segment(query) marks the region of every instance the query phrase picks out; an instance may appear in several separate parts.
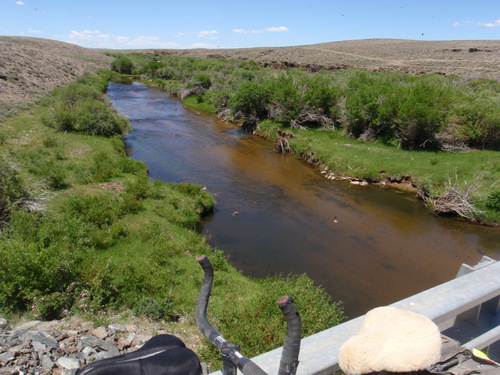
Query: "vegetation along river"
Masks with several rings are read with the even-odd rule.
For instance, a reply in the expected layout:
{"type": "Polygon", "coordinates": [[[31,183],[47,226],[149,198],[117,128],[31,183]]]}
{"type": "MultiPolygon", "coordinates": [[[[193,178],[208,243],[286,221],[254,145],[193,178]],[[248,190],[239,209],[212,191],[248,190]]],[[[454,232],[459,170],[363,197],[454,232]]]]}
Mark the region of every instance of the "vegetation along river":
{"type": "Polygon", "coordinates": [[[454,278],[462,263],[476,264],[484,254],[500,260],[500,230],[469,224],[447,218],[435,217],[413,196],[374,186],[362,187],[343,182],[329,181],[316,169],[293,157],[275,153],[272,143],[246,133],[237,126],[184,109],[178,99],[170,97],[158,89],[138,84],[110,83],[108,95],[116,109],[129,119],[133,129],[126,139],[131,157],[142,161],[148,166],[152,180],[160,178],[167,182],[189,182],[203,185],[216,196],[216,212],[203,220],[200,230],[210,243],[229,255],[231,263],[245,274],[252,276],[306,273],[335,299],[343,301],[347,315],[352,319],[374,307],[388,304],[454,278]]]}

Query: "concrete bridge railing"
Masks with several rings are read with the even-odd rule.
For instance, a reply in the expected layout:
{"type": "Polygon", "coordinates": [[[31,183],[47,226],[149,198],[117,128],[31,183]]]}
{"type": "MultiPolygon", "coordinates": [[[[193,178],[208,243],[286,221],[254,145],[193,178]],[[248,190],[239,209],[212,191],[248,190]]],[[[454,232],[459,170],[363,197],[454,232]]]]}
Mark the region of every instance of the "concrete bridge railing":
{"type": "MultiPolygon", "coordinates": [[[[473,267],[463,265],[458,273],[457,278],[397,302],[391,305],[418,313],[427,317],[434,321],[443,333],[454,338],[454,327],[458,327],[457,332],[469,332],[465,340],[457,338],[465,346],[483,349],[500,339],[500,325],[494,322],[499,321],[500,281],[500,263],[484,256],[480,263],[473,267]],[[484,328],[483,320],[491,324],[492,320],[496,326],[478,334],[476,328],[484,328]]],[[[338,363],[338,353],[341,346],[348,338],[356,334],[363,317],[359,317],[311,336],[302,339],[297,375],[308,375],[331,374],[339,370],[338,363]]],[[[282,347],[258,356],[251,359],[269,374],[278,374],[282,347]]]]}

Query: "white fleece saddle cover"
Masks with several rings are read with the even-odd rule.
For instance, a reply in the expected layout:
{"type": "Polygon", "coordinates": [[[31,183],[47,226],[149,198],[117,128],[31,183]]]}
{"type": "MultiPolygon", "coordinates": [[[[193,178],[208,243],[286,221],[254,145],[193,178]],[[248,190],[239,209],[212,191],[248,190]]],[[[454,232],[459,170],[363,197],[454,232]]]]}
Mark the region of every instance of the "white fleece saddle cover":
{"type": "Polygon", "coordinates": [[[429,319],[421,315],[395,307],[379,307],[368,312],[362,320],[358,334],[348,339],[342,346],[339,353],[339,365],[342,371],[347,374],[365,374],[378,371],[405,372],[421,370],[439,361],[441,354],[441,337],[438,327],[429,319]]]}

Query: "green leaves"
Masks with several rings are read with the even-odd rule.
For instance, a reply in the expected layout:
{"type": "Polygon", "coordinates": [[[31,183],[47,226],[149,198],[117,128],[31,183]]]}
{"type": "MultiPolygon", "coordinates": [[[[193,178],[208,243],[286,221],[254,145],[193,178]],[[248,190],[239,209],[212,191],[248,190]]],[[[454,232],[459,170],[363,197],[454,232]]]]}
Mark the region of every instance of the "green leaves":
{"type": "Polygon", "coordinates": [[[67,87],[55,89],[52,100],[52,112],[50,116],[46,116],[42,118],[42,124],[53,127],[60,131],[77,132],[100,136],[110,137],[126,133],[130,128],[128,121],[117,114],[104,99],[101,90],[105,89],[108,77],[102,77],[98,76],[90,77],[86,76],[86,78],[70,83],[67,87]]]}

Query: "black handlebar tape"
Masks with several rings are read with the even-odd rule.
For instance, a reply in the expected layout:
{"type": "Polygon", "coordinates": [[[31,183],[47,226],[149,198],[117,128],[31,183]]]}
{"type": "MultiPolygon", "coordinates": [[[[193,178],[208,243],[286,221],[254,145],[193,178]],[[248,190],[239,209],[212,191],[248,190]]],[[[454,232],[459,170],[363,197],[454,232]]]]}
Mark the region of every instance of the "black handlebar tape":
{"type": "Polygon", "coordinates": [[[214,274],[212,265],[207,256],[202,256],[197,259],[204,271],[204,279],[200,291],[196,306],[196,318],[198,327],[205,337],[213,344],[221,350],[227,342],[223,337],[209,322],[206,315],[213,279],[213,274],[214,274]]]}
{"type": "Polygon", "coordinates": [[[287,322],[287,331],[283,348],[278,375],[295,375],[299,363],[298,359],[301,341],[301,319],[297,309],[291,297],[283,297],[278,302],[279,306],[286,318],[287,322]]]}

